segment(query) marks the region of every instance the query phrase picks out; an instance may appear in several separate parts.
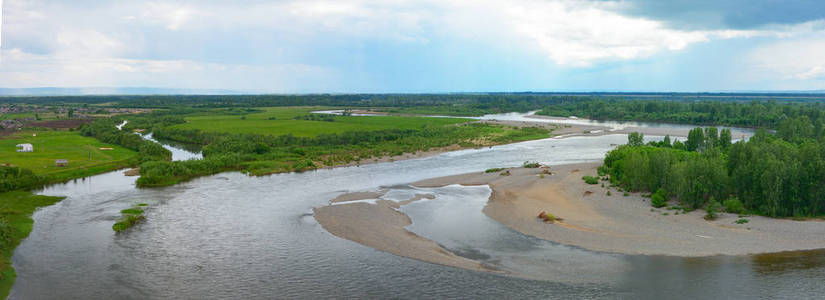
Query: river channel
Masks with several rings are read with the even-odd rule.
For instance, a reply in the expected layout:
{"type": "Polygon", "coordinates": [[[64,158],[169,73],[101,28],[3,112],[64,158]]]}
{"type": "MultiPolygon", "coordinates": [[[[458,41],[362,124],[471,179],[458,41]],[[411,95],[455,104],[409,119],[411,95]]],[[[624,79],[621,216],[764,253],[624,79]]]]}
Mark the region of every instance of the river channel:
{"type": "MultiPolygon", "coordinates": [[[[292,298],[550,298],[817,298],[825,294],[825,251],[813,251],[765,255],[694,258],[625,255],[595,252],[535,239],[508,229],[479,213],[490,191],[484,187],[463,187],[453,186],[415,191],[433,194],[437,197],[401,207],[414,221],[407,229],[434,240],[453,252],[506,268],[527,268],[544,279],[526,279],[447,267],[395,256],[329,234],[312,218],[312,207],[327,205],[329,200],[346,192],[388,189],[402,199],[412,189],[407,183],[435,177],[520,165],[526,160],[551,165],[598,161],[612,148],[627,141],[624,134],[539,140],[479,149],[461,150],[424,158],[250,178],[238,172],[221,173],[162,188],[135,188],[136,177],[128,177],[117,171],[47,187],[38,194],[68,196],[65,200],[34,213],[34,229],[17,249],[12,259],[18,274],[10,299],[251,299],[292,298]],[[117,235],[110,229],[122,210],[138,203],[148,203],[145,222],[117,235]],[[479,211],[458,218],[457,210],[479,211]]],[[[176,147],[177,159],[198,158],[198,154],[176,147]]]]}

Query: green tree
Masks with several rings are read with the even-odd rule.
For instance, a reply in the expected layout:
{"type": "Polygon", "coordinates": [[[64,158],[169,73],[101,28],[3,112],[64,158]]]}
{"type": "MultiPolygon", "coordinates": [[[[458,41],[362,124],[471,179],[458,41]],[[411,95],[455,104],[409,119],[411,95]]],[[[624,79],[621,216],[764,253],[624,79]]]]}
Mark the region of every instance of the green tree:
{"type": "Polygon", "coordinates": [[[628,145],[633,146],[642,146],[644,143],[644,135],[641,133],[637,132],[633,132],[628,135],[628,145]]]}
{"type": "Polygon", "coordinates": [[[704,132],[702,128],[695,128],[689,131],[687,142],[686,140],[685,145],[687,151],[699,151],[704,148],[705,141],[704,132]]]}
{"type": "Polygon", "coordinates": [[[723,150],[727,150],[730,146],[732,141],[732,137],[731,130],[727,128],[725,128],[721,130],[719,138],[719,145],[723,150]]]}
{"type": "Polygon", "coordinates": [[[704,133],[705,141],[705,147],[708,148],[712,147],[719,146],[719,140],[718,131],[716,127],[706,127],[705,129],[704,127],[705,135],[704,133]]]}
{"type": "Polygon", "coordinates": [[[708,204],[705,209],[707,213],[705,217],[705,219],[709,220],[713,220],[717,218],[718,217],[717,215],[721,208],[721,206],[717,201],[712,198],[711,198],[708,204]]]}
{"type": "Polygon", "coordinates": [[[669,135],[666,135],[663,140],[662,142],[662,146],[670,148],[672,146],[671,144],[671,140],[669,135]]]}

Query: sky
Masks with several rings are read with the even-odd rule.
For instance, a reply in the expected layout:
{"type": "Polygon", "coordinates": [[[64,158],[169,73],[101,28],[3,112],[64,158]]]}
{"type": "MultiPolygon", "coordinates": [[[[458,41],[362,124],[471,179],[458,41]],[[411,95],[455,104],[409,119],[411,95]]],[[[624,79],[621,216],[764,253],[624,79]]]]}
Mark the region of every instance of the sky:
{"type": "Polygon", "coordinates": [[[64,87],[140,87],[231,90],[255,93],[375,93],[568,91],[645,91],[660,92],[825,90],[825,0],[740,0],[722,1],[700,0],[582,0],[464,1],[346,0],[320,1],[198,0],[194,1],[0,0],[0,88],[64,87]]]}

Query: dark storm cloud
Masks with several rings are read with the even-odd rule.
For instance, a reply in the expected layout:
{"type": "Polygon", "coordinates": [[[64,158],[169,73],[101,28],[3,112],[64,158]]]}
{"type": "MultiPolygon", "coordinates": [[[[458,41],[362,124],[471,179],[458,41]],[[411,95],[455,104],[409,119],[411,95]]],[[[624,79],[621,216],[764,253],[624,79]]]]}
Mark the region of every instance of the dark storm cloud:
{"type": "Polygon", "coordinates": [[[636,16],[640,16],[664,21],[671,27],[697,29],[754,29],[770,25],[792,25],[817,20],[825,19],[825,0],[793,0],[789,1],[767,0],[734,0],[722,1],[700,0],[625,0],[619,9],[620,13],[636,16]]]}

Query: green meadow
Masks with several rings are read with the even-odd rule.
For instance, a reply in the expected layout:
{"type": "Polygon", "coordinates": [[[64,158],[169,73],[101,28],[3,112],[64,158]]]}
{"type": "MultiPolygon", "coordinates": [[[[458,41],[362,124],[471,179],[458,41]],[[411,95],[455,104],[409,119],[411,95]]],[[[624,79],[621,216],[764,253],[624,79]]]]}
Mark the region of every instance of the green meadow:
{"type": "Polygon", "coordinates": [[[8,164],[32,170],[36,174],[45,176],[51,181],[56,181],[90,175],[126,166],[128,160],[136,156],[136,152],[117,145],[103,143],[94,138],[81,136],[77,132],[69,131],[25,131],[13,135],[0,138],[0,164],[8,164]],[[17,152],[16,144],[29,143],[33,145],[34,152],[17,152]],[[68,167],[55,167],[55,159],[68,159],[68,167]],[[112,148],[112,150],[103,150],[99,148],[112,148]]]}
{"type": "Polygon", "coordinates": [[[189,123],[175,125],[170,128],[189,129],[198,129],[208,132],[252,133],[277,135],[290,134],[301,137],[310,137],[325,133],[341,133],[349,131],[364,131],[388,129],[420,129],[424,127],[435,127],[461,123],[471,121],[473,119],[393,116],[372,116],[368,117],[350,116],[335,116],[333,122],[314,120],[296,120],[295,117],[310,114],[310,112],[324,109],[317,107],[273,107],[259,109],[264,111],[242,115],[234,114],[214,114],[189,116],[184,119],[189,123]]]}

